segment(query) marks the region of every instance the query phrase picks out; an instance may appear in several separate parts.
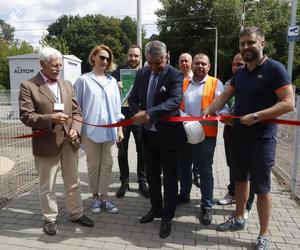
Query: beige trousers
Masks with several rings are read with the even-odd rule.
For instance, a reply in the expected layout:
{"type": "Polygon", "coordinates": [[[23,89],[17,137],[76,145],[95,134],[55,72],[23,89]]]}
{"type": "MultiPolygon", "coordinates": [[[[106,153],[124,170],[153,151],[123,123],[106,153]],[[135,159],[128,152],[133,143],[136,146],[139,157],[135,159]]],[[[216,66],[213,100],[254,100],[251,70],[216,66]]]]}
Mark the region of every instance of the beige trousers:
{"type": "Polygon", "coordinates": [[[84,144],[86,155],[88,172],[90,192],[93,194],[108,194],[109,186],[111,179],[113,160],[112,156],[111,149],[115,142],[96,143],[84,135],[82,135],[82,143],[84,144]]]}
{"type": "Polygon", "coordinates": [[[34,156],[35,165],[40,179],[40,191],[39,196],[40,200],[40,204],[42,212],[43,220],[48,222],[55,221],[58,213],[58,209],[55,194],[55,187],[57,174],[59,170],[59,162],[61,163],[61,167],[62,175],[64,182],[64,187],[66,208],[71,220],[75,220],[79,218],[83,215],[83,209],[80,191],[80,183],[78,175],[78,150],[75,150],[73,146],[68,142],[64,141],[61,153],[57,156],[51,157],[44,157],[34,156]]]}

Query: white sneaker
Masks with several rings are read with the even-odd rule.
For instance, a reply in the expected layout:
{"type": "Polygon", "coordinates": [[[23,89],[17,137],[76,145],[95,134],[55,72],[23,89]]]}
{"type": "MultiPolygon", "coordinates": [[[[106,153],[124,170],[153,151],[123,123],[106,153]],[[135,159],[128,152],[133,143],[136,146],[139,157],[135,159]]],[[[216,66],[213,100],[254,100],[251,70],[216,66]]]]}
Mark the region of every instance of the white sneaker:
{"type": "Polygon", "coordinates": [[[244,214],[244,218],[247,222],[250,214],[251,214],[251,210],[245,210],[244,214]]]}
{"type": "Polygon", "coordinates": [[[230,195],[228,192],[224,197],[223,199],[218,200],[217,204],[218,203],[220,205],[225,205],[234,204],[235,202],[235,197],[230,195]]]}
{"type": "Polygon", "coordinates": [[[108,212],[113,214],[118,213],[118,208],[114,205],[113,205],[111,201],[105,200],[103,201],[102,202],[102,207],[108,211],[108,212]]]}
{"type": "Polygon", "coordinates": [[[101,212],[101,202],[97,199],[93,199],[91,203],[90,209],[92,213],[97,214],[101,212]]]}

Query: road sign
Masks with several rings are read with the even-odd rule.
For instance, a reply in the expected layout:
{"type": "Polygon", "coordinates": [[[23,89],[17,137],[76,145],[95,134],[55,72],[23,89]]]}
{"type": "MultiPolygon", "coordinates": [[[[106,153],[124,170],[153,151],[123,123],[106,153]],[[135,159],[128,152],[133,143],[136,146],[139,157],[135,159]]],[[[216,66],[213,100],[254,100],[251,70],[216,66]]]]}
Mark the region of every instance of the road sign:
{"type": "Polygon", "coordinates": [[[290,42],[294,42],[299,40],[299,26],[289,26],[288,28],[288,32],[287,41],[290,42]]]}

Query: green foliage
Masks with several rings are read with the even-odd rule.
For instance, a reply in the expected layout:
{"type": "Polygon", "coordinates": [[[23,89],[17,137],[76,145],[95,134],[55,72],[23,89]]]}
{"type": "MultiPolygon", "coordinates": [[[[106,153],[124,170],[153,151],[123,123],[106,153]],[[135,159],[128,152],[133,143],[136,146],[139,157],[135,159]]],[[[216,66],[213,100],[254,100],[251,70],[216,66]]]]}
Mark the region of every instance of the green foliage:
{"type": "Polygon", "coordinates": [[[267,45],[265,52],[268,56],[278,60],[285,63],[287,59],[287,53],[288,43],[286,42],[286,38],[287,28],[289,24],[290,9],[287,1],[279,0],[265,0],[263,1],[249,1],[246,4],[246,18],[245,22],[246,26],[258,26],[262,28],[266,33],[266,37],[267,45]]]}
{"type": "Polygon", "coordinates": [[[218,38],[218,75],[222,77],[229,67],[225,62],[231,60],[233,54],[238,48],[237,36],[239,31],[239,20],[241,15],[240,8],[240,0],[226,0],[228,1],[218,0],[213,1],[207,0],[160,0],[163,7],[156,12],[158,16],[158,26],[160,33],[156,38],[164,41],[171,52],[171,64],[178,65],[178,58],[181,53],[187,52],[193,55],[200,52],[208,54],[211,59],[211,64],[214,65],[215,29],[205,29],[217,27],[219,35],[218,38]]]}
{"type": "Polygon", "coordinates": [[[73,16],[69,16],[63,15],[48,27],[49,34],[44,38],[49,44],[58,37],[62,38],[68,48],[70,53],[76,56],[82,60],[82,71],[85,72],[92,70],[88,62],[88,56],[93,47],[99,44],[104,44],[108,46],[112,49],[116,63],[119,65],[125,64],[127,50],[131,43],[136,43],[136,22],[129,17],[126,17],[121,20],[116,18],[99,15],[87,15],[81,18],[79,15],[73,16]]]}
{"type": "MultiPolygon", "coordinates": [[[[160,0],[162,8],[157,11],[159,35],[150,38],[164,41],[171,52],[171,64],[177,65],[179,55],[184,52],[188,52],[193,55],[200,52],[208,54],[211,59],[211,64],[214,65],[214,56],[215,30],[207,30],[206,27],[218,27],[218,77],[224,81],[228,79],[231,73],[231,62],[233,55],[240,49],[238,44],[243,6],[245,4],[246,15],[245,16],[245,26],[260,26],[266,33],[267,47],[264,52],[269,56],[286,64],[288,43],[286,41],[287,28],[289,24],[290,16],[290,8],[287,0],[221,0],[160,0]]],[[[295,50],[294,70],[293,74],[295,78],[300,77],[300,54],[297,43],[295,50]]],[[[298,22],[299,20],[299,10],[298,12],[298,22]]],[[[213,68],[210,73],[212,74],[213,68]]]]}
{"type": "Polygon", "coordinates": [[[23,54],[32,53],[33,51],[33,47],[24,41],[16,40],[14,40],[14,34],[15,28],[6,23],[2,20],[0,18],[0,90],[7,89],[11,88],[10,87],[9,72],[9,68],[8,61],[7,57],[12,56],[23,54]]]}
{"type": "Polygon", "coordinates": [[[43,47],[51,47],[56,49],[60,51],[63,55],[71,53],[70,52],[70,50],[68,46],[66,41],[65,40],[62,36],[52,37],[50,40],[48,37],[44,36],[40,42],[40,45],[43,47]]]}
{"type": "Polygon", "coordinates": [[[295,86],[300,90],[300,46],[298,45],[299,46],[295,46],[294,55],[293,72],[293,81],[292,81],[295,86]]]}
{"type": "Polygon", "coordinates": [[[6,23],[2,20],[0,18],[0,41],[11,42],[12,42],[14,38],[14,34],[15,28],[6,23]]]}
{"type": "Polygon", "coordinates": [[[9,43],[4,41],[0,41],[0,89],[9,89],[10,87],[9,74],[9,68],[8,61],[7,57],[12,56],[24,54],[33,53],[33,47],[24,41],[17,41],[19,40],[9,43]]]}

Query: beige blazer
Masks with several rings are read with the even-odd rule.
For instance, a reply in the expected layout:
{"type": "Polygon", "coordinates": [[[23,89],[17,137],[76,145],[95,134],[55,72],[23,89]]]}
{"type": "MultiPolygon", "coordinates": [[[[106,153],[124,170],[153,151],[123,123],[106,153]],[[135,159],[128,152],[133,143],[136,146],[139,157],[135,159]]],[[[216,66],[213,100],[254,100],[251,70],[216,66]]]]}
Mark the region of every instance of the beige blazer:
{"type": "MultiPolygon", "coordinates": [[[[70,118],[65,126],[53,124],[51,120],[51,114],[55,112],[54,107],[55,99],[51,91],[45,83],[40,73],[39,72],[36,76],[21,83],[19,96],[20,118],[25,125],[31,127],[33,131],[36,130],[46,130],[46,134],[39,137],[34,137],[32,140],[33,155],[46,157],[57,156],[61,151],[63,142],[66,138],[66,136],[71,128],[75,129],[80,135],[81,123],[77,122],[70,118]]],[[[82,116],[80,108],[76,100],[73,88],[70,82],[59,79],[58,84],[61,94],[61,99],[64,106],[64,113],[71,116],[76,116],[76,119],[82,120],[82,116]]],[[[77,150],[79,146],[78,140],[72,143],[77,150]]]]}

